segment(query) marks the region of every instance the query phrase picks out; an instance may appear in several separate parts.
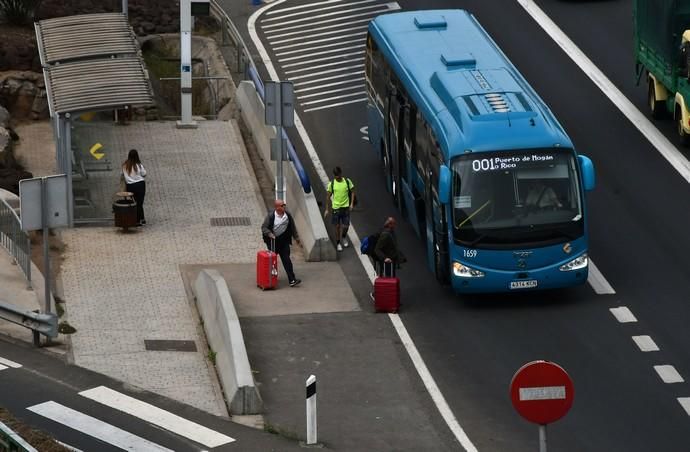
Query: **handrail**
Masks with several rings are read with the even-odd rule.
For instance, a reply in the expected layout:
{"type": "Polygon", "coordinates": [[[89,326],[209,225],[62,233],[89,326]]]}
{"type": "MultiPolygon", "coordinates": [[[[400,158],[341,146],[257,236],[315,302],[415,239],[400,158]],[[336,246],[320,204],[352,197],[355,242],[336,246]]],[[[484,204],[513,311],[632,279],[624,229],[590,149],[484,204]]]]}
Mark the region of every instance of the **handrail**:
{"type": "MultiPolygon", "coordinates": [[[[264,103],[264,86],[256,66],[246,45],[239,32],[225,12],[216,0],[211,0],[211,10],[213,15],[219,17],[225,28],[223,32],[227,31],[235,46],[238,52],[238,70],[241,70],[240,60],[244,61],[249,63],[243,75],[246,79],[250,79],[254,84],[258,94],[264,103]]],[[[283,128],[282,137],[286,139],[288,150],[289,159],[291,160],[300,179],[304,192],[311,193],[311,186],[308,174],[301,163],[294,147],[283,128]]]]}
{"type": "Polygon", "coordinates": [[[0,245],[5,248],[19,266],[31,287],[31,246],[30,239],[27,233],[22,231],[20,218],[14,208],[4,199],[0,197],[0,245]]]}

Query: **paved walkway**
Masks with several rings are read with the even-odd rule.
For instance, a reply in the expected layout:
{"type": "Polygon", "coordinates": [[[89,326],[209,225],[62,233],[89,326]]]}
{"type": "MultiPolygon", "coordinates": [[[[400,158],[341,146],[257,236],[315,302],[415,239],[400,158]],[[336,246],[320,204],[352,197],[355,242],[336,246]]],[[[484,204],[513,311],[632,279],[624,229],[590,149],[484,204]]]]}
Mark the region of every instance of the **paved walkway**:
{"type": "Polygon", "coordinates": [[[148,172],[145,208],[148,225],[126,234],[113,227],[76,228],[62,232],[66,248],[61,277],[69,321],[79,331],[71,338],[74,363],[218,415],[228,415],[212,368],[206,357],[207,347],[193,306],[188,303],[180,273],[180,265],[223,262],[252,263],[261,244],[258,231],[265,209],[257,194],[253,175],[247,167],[240,135],[235,122],[201,122],[197,130],[178,130],[173,122],[148,122],[113,128],[112,161],[123,161],[129,148],[137,148],[148,172]],[[197,344],[197,352],[146,351],[145,339],[192,340],[197,344]],[[250,226],[211,227],[213,217],[247,217],[250,226]]]}

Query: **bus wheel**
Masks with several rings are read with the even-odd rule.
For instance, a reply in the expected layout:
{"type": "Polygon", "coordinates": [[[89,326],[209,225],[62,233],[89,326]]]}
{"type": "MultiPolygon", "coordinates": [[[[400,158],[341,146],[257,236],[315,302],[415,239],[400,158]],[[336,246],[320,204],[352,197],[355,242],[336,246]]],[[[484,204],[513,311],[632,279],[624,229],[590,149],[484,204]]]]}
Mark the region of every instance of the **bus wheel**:
{"type": "Polygon", "coordinates": [[[690,146],[690,136],[686,133],[684,128],[683,123],[682,113],[678,109],[677,116],[677,130],[680,140],[680,144],[685,147],[690,146]]]}
{"type": "Polygon", "coordinates": [[[648,101],[651,114],[652,118],[659,119],[663,117],[665,113],[665,108],[664,101],[657,101],[655,95],[655,83],[653,79],[649,77],[648,101]]]}

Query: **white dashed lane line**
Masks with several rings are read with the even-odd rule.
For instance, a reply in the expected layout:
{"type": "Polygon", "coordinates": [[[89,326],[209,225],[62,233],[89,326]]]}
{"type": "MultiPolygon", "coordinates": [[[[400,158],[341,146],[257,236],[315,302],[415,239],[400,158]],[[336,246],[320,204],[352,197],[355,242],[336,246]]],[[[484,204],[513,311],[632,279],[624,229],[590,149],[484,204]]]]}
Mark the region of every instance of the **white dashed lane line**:
{"type": "Polygon", "coordinates": [[[681,383],[685,381],[675,368],[674,366],[670,365],[655,365],[654,368],[657,373],[664,383],[670,384],[675,383],[681,383]]]}
{"type": "Polygon", "coordinates": [[[614,316],[620,323],[628,323],[637,322],[636,318],[630,310],[630,309],[624,306],[614,308],[610,308],[610,311],[614,316]]]}
{"type": "Polygon", "coordinates": [[[659,348],[650,336],[646,335],[639,336],[633,336],[632,338],[633,340],[642,352],[646,352],[659,351],[659,348]]]}

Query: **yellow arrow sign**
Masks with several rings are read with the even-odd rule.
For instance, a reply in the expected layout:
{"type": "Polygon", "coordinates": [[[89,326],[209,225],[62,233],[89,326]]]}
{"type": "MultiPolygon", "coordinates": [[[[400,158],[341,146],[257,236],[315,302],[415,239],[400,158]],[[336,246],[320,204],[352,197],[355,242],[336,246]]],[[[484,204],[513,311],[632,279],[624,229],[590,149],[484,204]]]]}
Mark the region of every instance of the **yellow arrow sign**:
{"type": "Polygon", "coordinates": [[[97,152],[103,147],[101,143],[95,143],[90,149],[90,154],[97,160],[99,160],[105,156],[105,153],[103,153],[97,152]]]}

